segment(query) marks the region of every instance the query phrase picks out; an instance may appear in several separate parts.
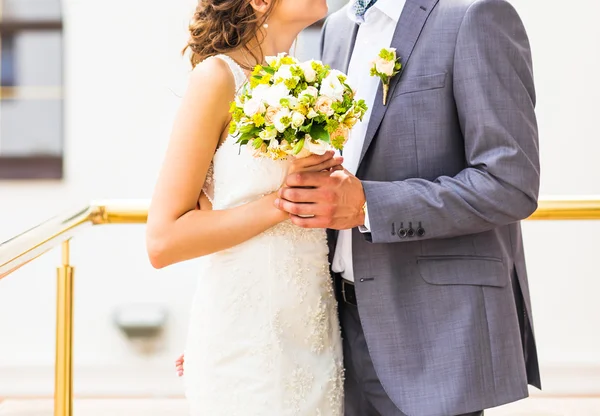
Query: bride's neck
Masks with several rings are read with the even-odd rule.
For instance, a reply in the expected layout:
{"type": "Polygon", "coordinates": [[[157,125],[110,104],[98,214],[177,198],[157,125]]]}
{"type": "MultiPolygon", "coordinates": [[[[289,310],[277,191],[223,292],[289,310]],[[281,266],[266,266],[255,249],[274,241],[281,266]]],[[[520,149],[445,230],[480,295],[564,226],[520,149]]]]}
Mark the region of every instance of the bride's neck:
{"type": "Polygon", "coordinates": [[[289,53],[292,47],[294,41],[297,37],[299,33],[282,33],[282,31],[277,31],[266,29],[262,34],[264,37],[260,43],[256,40],[254,40],[247,45],[251,55],[246,50],[242,49],[232,52],[231,54],[233,58],[249,67],[253,67],[257,64],[262,64],[265,62],[257,62],[257,58],[263,58],[267,56],[275,56],[280,53],[289,53]]]}
{"type": "Polygon", "coordinates": [[[281,52],[289,53],[295,40],[298,36],[298,32],[286,33],[278,32],[275,36],[273,30],[270,34],[268,28],[266,35],[261,45],[254,45],[257,52],[261,52],[265,56],[275,56],[281,52]]]}

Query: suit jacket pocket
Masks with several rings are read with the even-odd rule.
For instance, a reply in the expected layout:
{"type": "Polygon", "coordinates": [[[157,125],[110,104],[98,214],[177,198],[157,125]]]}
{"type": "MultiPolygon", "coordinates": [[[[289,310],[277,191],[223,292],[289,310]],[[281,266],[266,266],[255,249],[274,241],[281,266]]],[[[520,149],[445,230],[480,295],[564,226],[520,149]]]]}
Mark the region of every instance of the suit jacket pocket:
{"type": "Polygon", "coordinates": [[[394,97],[399,95],[441,88],[445,87],[446,73],[439,73],[437,74],[427,75],[404,78],[400,78],[393,94],[394,97]]]}
{"type": "Polygon", "coordinates": [[[503,287],[508,284],[509,276],[508,269],[502,259],[493,257],[475,256],[467,255],[463,256],[422,256],[417,258],[418,267],[422,278],[425,282],[434,285],[473,285],[484,286],[503,287]]]}

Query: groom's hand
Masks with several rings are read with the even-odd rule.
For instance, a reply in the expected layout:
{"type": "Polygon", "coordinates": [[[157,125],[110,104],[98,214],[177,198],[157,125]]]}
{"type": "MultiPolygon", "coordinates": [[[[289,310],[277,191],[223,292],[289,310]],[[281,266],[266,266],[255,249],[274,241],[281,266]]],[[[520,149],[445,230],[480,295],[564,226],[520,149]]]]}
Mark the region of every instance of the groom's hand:
{"type": "Polygon", "coordinates": [[[364,225],[365,219],[364,207],[365,203],[365,196],[362,184],[359,179],[344,169],[331,172],[300,172],[291,174],[287,177],[284,185],[279,192],[279,197],[274,204],[280,209],[289,213],[293,223],[304,228],[328,228],[340,230],[353,228],[359,226],[364,225]]]}

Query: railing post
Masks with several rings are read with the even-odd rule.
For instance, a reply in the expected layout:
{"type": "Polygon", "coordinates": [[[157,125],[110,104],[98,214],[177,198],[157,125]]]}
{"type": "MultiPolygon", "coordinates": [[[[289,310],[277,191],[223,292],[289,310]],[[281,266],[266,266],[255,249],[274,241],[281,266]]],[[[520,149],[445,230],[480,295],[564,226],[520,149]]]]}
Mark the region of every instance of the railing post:
{"type": "Polygon", "coordinates": [[[72,364],[73,326],[73,286],[74,270],[70,263],[70,246],[68,240],[62,243],[62,263],[57,272],[57,300],[56,339],[55,384],[54,411],[54,416],[72,416],[73,412],[73,369],[72,364]]]}

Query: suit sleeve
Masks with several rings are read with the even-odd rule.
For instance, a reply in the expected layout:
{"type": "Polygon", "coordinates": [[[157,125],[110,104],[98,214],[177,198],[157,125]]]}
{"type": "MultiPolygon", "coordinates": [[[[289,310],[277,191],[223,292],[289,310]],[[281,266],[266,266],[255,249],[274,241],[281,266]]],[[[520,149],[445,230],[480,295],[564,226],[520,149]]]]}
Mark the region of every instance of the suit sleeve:
{"type": "Polygon", "coordinates": [[[481,0],[472,4],[466,13],[458,33],[453,71],[453,90],[459,121],[464,137],[464,148],[467,167],[454,177],[442,176],[432,181],[417,178],[396,182],[363,182],[369,210],[371,233],[364,236],[373,243],[415,241],[415,238],[399,239],[397,233],[400,224],[420,224],[425,233],[420,239],[441,239],[482,232],[527,218],[536,210],[540,177],[537,123],[535,113],[535,93],[529,41],[522,22],[514,8],[504,0],[481,0]]]}

